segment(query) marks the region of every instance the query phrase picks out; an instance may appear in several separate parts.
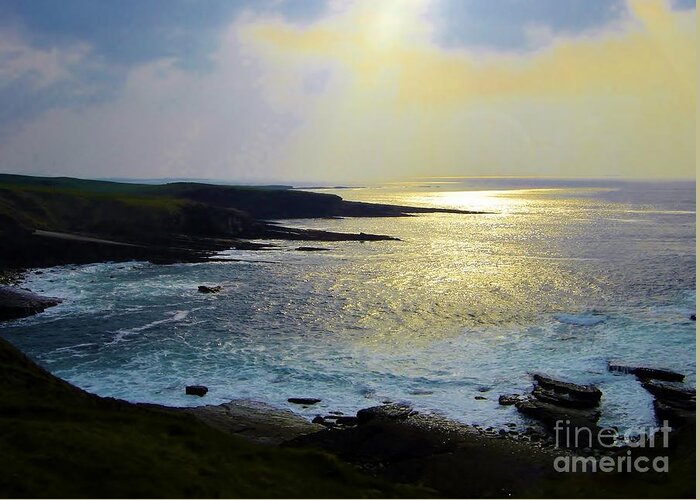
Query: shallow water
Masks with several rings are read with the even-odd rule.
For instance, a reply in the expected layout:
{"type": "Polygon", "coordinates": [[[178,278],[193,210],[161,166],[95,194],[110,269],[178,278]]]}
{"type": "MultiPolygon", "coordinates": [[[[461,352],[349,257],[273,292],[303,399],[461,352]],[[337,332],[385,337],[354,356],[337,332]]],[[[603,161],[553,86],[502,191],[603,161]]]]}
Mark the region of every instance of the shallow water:
{"type": "Polygon", "coordinates": [[[529,390],[530,372],[540,371],[577,381],[598,383],[604,393],[602,423],[636,428],[654,424],[651,398],[632,376],[607,373],[608,359],[667,367],[686,373],[695,384],[695,323],[687,318],[695,309],[695,184],[497,179],[433,180],[335,191],[346,199],[490,211],[487,215],[433,214],[402,218],[284,221],[291,225],[332,230],[388,234],[400,237],[402,242],[340,242],[312,244],[329,248],[330,252],[295,252],[298,242],[275,242],[279,248],[262,252],[230,251],[225,254],[245,261],[156,266],[142,262],[61,267],[30,275],[24,285],[35,291],[67,298],[63,304],[34,317],[3,324],[0,333],[57,375],[100,395],[175,405],[215,403],[247,397],[286,407],[288,396],[322,397],[322,403],[310,409],[292,408],[310,417],[328,410],[349,412],[387,400],[408,401],[420,409],[437,411],[464,422],[488,425],[523,422],[512,407],[498,406],[498,394],[529,390]],[[185,396],[183,386],[190,383],[206,384],[211,392],[203,399],[185,396]],[[222,284],[223,292],[213,295],[196,293],[198,284],[222,284]]]}

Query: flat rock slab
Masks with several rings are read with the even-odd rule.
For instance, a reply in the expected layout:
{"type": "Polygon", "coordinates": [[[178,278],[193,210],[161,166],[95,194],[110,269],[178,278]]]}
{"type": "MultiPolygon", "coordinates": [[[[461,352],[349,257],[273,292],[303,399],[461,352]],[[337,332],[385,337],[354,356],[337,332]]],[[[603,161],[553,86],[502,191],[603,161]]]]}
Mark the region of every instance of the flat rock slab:
{"type": "Polygon", "coordinates": [[[645,389],[658,398],[685,401],[694,401],[696,397],[696,392],[695,388],[678,382],[667,382],[649,379],[642,381],[642,385],[645,389]]]}
{"type": "Polygon", "coordinates": [[[578,397],[578,393],[560,392],[548,389],[547,389],[539,385],[532,390],[532,395],[537,399],[543,402],[571,408],[592,408],[598,405],[599,401],[593,398],[584,398],[578,397]]]}
{"type": "Polygon", "coordinates": [[[528,398],[520,401],[515,404],[516,408],[525,415],[536,419],[542,422],[547,427],[551,429],[559,422],[564,422],[568,420],[574,425],[585,427],[589,427],[596,424],[600,416],[600,411],[593,409],[587,409],[569,408],[556,405],[541,401],[535,398],[528,398]]]}
{"type": "Polygon", "coordinates": [[[608,364],[609,371],[623,373],[632,374],[642,379],[653,379],[674,382],[681,382],[685,379],[685,375],[665,368],[656,368],[645,366],[639,366],[618,362],[611,361],[608,364]]]}
{"type": "Polygon", "coordinates": [[[219,405],[210,405],[191,408],[180,408],[176,410],[191,414],[214,427],[229,433],[241,436],[255,442],[270,444],[280,444],[295,438],[323,430],[323,426],[309,422],[305,419],[288,410],[279,409],[264,403],[246,400],[235,400],[219,405]]]}
{"type": "Polygon", "coordinates": [[[560,380],[541,374],[535,373],[532,378],[542,387],[553,392],[568,394],[573,398],[580,400],[600,401],[603,393],[595,386],[591,384],[587,385],[582,385],[560,380]]]}
{"type": "Polygon", "coordinates": [[[44,311],[46,308],[55,306],[62,302],[61,299],[53,297],[44,297],[36,294],[30,291],[15,287],[4,286],[0,286],[0,320],[6,320],[22,318],[44,311]]]}
{"type": "Polygon", "coordinates": [[[385,405],[377,406],[364,409],[357,411],[357,417],[358,423],[361,424],[374,420],[380,419],[387,420],[406,420],[412,413],[414,409],[406,405],[396,404],[387,404],[385,405]]]}

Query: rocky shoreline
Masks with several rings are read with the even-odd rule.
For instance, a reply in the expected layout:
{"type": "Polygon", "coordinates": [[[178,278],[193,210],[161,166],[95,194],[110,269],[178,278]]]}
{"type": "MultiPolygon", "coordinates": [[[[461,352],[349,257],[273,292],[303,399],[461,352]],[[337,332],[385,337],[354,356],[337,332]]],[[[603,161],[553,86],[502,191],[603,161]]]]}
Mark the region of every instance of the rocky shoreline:
{"type": "Polygon", "coordinates": [[[42,312],[46,309],[57,305],[62,302],[62,299],[53,297],[44,297],[27,290],[17,287],[12,287],[0,285],[0,321],[22,318],[42,312]]]}
{"type": "MultiPolygon", "coordinates": [[[[409,406],[394,403],[362,409],[352,416],[328,410],[310,422],[292,411],[249,400],[238,400],[222,404],[180,408],[148,404],[133,404],[88,394],[45,372],[0,339],[0,375],[9,370],[0,381],[0,392],[9,388],[13,395],[0,400],[0,419],[6,414],[29,422],[36,417],[35,403],[18,405],[26,397],[40,398],[44,414],[55,401],[67,396],[70,416],[86,403],[96,416],[118,412],[120,421],[147,418],[151,414],[171,415],[178,420],[177,431],[167,439],[176,440],[195,428],[195,421],[218,432],[270,449],[330,454],[383,484],[418,488],[396,496],[486,497],[581,496],[616,497],[665,496],[666,491],[675,491],[674,496],[687,496],[694,488],[694,476],[686,470],[690,460],[694,464],[694,390],[674,383],[644,380],[645,387],[661,401],[682,401],[686,408],[692,403],[693,410],[683,422],[676,422],[669,447],[637,449],[625,442],[609,448],[580,449],[557,446],[556,434],[537,415],[523,431],[510,426],[500,429],[462,424],[440,416],[416,411],[409,406]],[[631,474],[557,474],[553,467],[554,461],[562,457],[609,458],[615,460],[645,453],[648,457],[669,456],[673,473],[652,476],[631,474]],[[130,415],[138,409],[147,412],[130,415]]],[[[548,389],[547,404],[555,406],[550,399],[555,396],[564,406],[573,396],[595,404],[599,397],[597,387],[578,385],[536,373],[532,396],[517,395],[518,403],[542,396],[541,389],[548,389]]],[[[320,400],[312,397],[289,397],[290,403],[312,407],[320,400]]],[[[560,406],[556,417],[562,418],[572,407],[560,406]]],[[[306,491],[298,491],[294,496],[316,496],[306,491]]],[[[109,467],[119,472],[121,464],[113,463],[109,467]]],[[[109,461],[111,450],[100,459],[109,461]]]]}
{"type": "Polygon", "coordinates": [[[162,264],[204,261],[219,251],[229,249],[264,250],[272,245],[255,241],[275,239],[295,241],[397,241],[393,236],[362,233],[347,233],[286,227],[272,221],[294,219],[360,217],[405,217],[427,213],[477,214],[481,212],[350,202],[334,195],[300,191],[284,188],[265,188],[188,183],[147,185],[63,178],[47,178],[0,174],[0,275],[16,270],[95,262],[141,260],[162,264]]]}
{"type": "MultiPolygon", "coordinates": [[[[671,434],[670,448],[662,447],[639,449],[628,443],[618,443],[614,446],[584,450],[558,446],[554,435],[546,427],[528,426],[526,430],[484,428],[456,422],[438,415],[423,413],[403,404],[387,404],[360,410],[353,416],[332,412],[311,422],[292,412],[249,400],[235,400],[221,405],[208,405],[191,408],[163,408],[169,411],[191,414],[201,421],[224,432],[244,437],[250,441],[289,448],[321,450],[332,454],[374,476],[401,484],[420,484],[438,492],[442,497],[524,497],[546,492],[551,485],[565,484],[573,478],[558,476],[553,469],[552,463],[560,457],[580,457],[598,460],[605,456],[617,461],[630,453],[655,455],[674,452],[694,428],[694,420],[686,422],[671,434]]],[[[624,476],[619,480],[627,487],[639,478],[632,476],[624,476]]]]}

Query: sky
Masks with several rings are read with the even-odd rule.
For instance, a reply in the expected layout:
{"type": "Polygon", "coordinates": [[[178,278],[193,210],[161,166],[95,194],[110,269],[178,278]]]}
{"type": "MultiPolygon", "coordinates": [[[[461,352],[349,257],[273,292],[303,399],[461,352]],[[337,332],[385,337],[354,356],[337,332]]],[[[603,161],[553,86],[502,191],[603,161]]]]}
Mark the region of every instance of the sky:
{"type": "Polygon", "coordinates": [[[0,172],[36,175],[66,175],[91,178],[202,178],[255,183],[274,182],[381,182],[426,177],[513,176],[695,178],[696,104],[695,2],[687,0],[117,0],[0,0],[0,172]]]}

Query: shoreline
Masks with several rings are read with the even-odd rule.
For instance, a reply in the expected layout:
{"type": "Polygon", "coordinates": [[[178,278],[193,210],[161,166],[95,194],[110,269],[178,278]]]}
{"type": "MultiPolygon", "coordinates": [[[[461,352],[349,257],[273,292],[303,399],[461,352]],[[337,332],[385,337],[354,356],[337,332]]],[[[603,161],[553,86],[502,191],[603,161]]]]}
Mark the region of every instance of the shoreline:
{"type": "MultiPolygon", "coordinates": [[[[359,410],[355,415],[341,415],[327,408],[323,409],[324,417],[309,422],[308,418],[290,410],[255,401],[232,401],[216,405],[203,404],[191,407],[168,406],[144,402],[134,403],[89,395],[97,400],[114,401],[128,408],[142,408],[195,419],[208,427],[254,444],[268,447],[329,453],[363,474],[398,487],[405,485],[429,489],[433,495],[462,497],[551,496],[549,488],[569,490],[568,484],[583,481],[588,496],[659,496],[658,490],[639,488],[639,477],[632,480],[625,476],[604,475],[594,480],[581,480],[580,476],[561,476],[553,473],[552,464],[557,457],[619,457],[629,449],[623,446],[612,450],[572,450],[554,447],[554,437],[533,419],[524,431],[509,427],[501,428],[460,423],[438,415],[400,409],[398,417],[392,414],[394,404],[359,410]],[[601,480],[613,482],[613,492],[597,493],[601,480]],[[472,481],[465,484],[454,470],[470,471],[472,481]],[[360,415],[368,411],[376,413],[374,418],[360,423],[360,415]]],[[[674,476],[670,483],[683,491],[690,487],[688,476],[674,476]]],[[[686,440],[694,425],[694,414],[692,424],[674,432],[676,442],[686,440]]],[[[684,463],[682,455],[674,456],[674,463],[684,463]]],[[[60,381],[75,391],[83,391],[60,381]]],[[[654,450],[643,450],[644,453],[659,453],[654,450]]]]}
{"type": "MultiPolygon", "coordinates": [[[[24,424],[13,426],[15,438],[7,442],[8,434],[0,435],[0,442],[11,450],[13,461],[4,465],[7,479],[0,483],[0,493],[13,497],[32,484],[34,496],[51,496],[68,490],[79,496],[96,496],[111,485],[83,480],[84,489],[73,490],[51,469],[42,470],[52,480],[47,483],[37,482],[21,471],[33,453],[58,458],[84,440],[118,439],[107,448],[84,449],[71,457],[71,467],[83,474],[96,464],[109,468],[113,477],[125,479],[131,473],[131,464],[122,460],[124,451],[150,461],[152,445],[161,450],[184,446],[200,461],[220,460],[221,453],[237,453],[242,448],[245,457],[260,456],[253,463],[270,465],[269,474],[285,474],[288,467],[300,468],[312,476],[321,459],[345,472],[335,476],[333,489],[314,489],[319,479],[305,478],[282,493],[266,491],[268,495],[293,497],[358,496],[358,489],[371,484],[379,493],[369,496],[428,497],[524,497],[553,496],[565,490],[569,496],[620,497],[690,496],[694,490],[694,477],[687,471],[694,462],[694,425],[675,432],[670,449],[648,449],[633,452],[645,454],[668,453],[673,467],[668,474],[557,474],[552,468],[553,460],[562,457],[607,455],[602,452],[579,453],[504,435],[488,436],[462,424],[395,405],[386,405],[362,410],[346,425],[330,428],[308,422],[291,412],[249,401],[235,401],[215,406],[205,405],[192,408],[168,407],[144,403],[133,403],[92,395],[48,373],[0,338],[0,421],[8,419],[24,424]],[[83,431],[53,438],[49,444],[19,445],[36,434],[47,416],[53,421],[51,427],[65,429],[78,425],[83,431]],[[143,426],[149,427],[148,438],[137,436],[143,426]],[[193,449],[186,446],[195,434],[199,442],[193,449]],[[294,466],[277,462],[293,456],[294,466]],[[133,430],[122,435],[124,425],[133,430]]],[[[242,480],[240,475],[204,478],[196,484],[196,491],[181,490],[183,479],[172,475],[169,485],[174,496],[265,496],[265,492],[241,494],[240,484],[232,492],[230,483],[242,480]]],[[[163,487],[161,476],[146,473],[148,484],[137,478],[122,482],[117,491],[127,496],[147,496],[148,487],[163,487]]],[[[619,456],[627,451],[621,449],[607,456],[619,456]]],[[[236,462],[239,471],[248,465],[236,462]]],[[[223,461],[217,466],[229,470],[223,461]]]]}
{"type": "Polygon", "coordinates": [[[485,212],[352,202],[335,195],[287,189],[272,189],[192,183],[175,183],[159,185],[147,185],[63,178],[47,178],[0,174],[0,274],[23,269],[111,261],[146,260],[154,263],[201,262],[220,250],[231,249],[262,250],[268,246],[250,240],[263,239],[278,239],[294,241],[399,241],[392,236],[362,233],[357,234],[287,227],[272,222],[276,220],[356,217],[406,217],[428,213],[445,213],[479,215],[485,212]],[[87,220],[83,213],[91,213],[87,220]]]}

